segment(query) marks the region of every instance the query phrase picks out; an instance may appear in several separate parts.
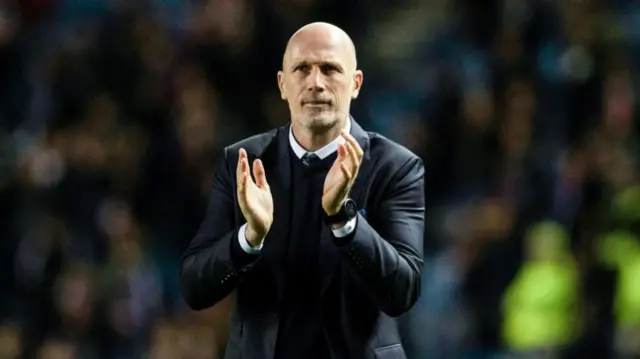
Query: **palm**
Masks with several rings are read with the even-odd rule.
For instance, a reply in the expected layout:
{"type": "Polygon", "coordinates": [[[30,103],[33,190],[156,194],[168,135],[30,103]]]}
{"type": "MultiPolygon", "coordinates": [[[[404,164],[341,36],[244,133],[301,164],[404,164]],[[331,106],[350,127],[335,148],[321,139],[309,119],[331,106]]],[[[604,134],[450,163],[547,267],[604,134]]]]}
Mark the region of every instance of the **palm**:
{"type": "Polygon", "coordinates": [[[323,208],[333,208],[342,198],[347,188],[348,180],[341,168],[340,161],[335,161],[326,176],[323,189],[323,208]]]}
{"type": "Polygon", "coordinates": [[[270,226],[273,215],[273,200],[269,187],[262,188],[258,187],[250,178],[247,182],[247,186],[245,196],[244,202],[247,210],[243,209],[247,222],[254,226],[258,230],[266,231],[270,226]]]}
{"type": "Polygon", "coordinates": [[[338,146],[338,156],[327,174],[324,184],[322,202],[323,209],[329,214],[336,213],[341,205],[347,197],[351,187],[358,173],[358,171],[363,155],[362,150],[355,139],[346,131],[342,130],[342,136],[347,142],[338,146]]]}
{"type": "Polygon", "coordinates": [[[253,176],[252,176],[247,154],[245,150],[241,149],[239,155],[238,167],[236,171],[237,181],[237,193],[239,206],[248,225],[252,232],[260,238],[264,237],[268,231],[273,221],[273,201],[262,162],[258,159],[253,162],[253,176]]]}

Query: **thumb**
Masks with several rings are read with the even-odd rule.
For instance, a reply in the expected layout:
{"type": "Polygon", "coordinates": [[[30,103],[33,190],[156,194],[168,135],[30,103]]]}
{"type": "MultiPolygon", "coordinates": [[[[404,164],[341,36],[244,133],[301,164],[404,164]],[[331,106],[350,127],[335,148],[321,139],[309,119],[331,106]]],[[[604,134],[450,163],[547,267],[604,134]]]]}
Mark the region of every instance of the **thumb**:
{"type": "Polygon", "coordinates": [[[260,188],[268,188],[268,184],[266,179],[266,175],[263,163],[260,159],[256,159],[253,163],[253,174],[255,179],[256,185],[260,188]]]}

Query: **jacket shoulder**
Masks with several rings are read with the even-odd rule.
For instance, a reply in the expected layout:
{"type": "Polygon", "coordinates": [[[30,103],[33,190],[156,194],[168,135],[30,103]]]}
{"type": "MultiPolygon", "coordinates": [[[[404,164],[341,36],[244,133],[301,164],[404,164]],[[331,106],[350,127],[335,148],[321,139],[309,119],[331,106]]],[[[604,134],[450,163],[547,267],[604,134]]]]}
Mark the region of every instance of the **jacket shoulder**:
{"type": "Polygon", "coordinates": [[[225,147],[224,152],[225,158],[237,160],[238,152],[242,147],[250,157],[260,156],[275,140],[280,129],[276,128],[267,132],[260,133],[244,139],[225,147]]]}
{"type": "Polygon", "coordinates": [[[248,153],[259,153],[269,146],[276,137],[277,133],[279,129],[277,128],[266,132],[260,133],[247,138],[241,140],[226,147],[226,150],[230,151],[236,150],[236,151],[243,147],[248,153]]]}
{"type": "Polygon", "coordinates": [[[383,162],[387,162],[401,166],[409,162],[417,161],[422,162],[421,158],[413,152],[404,146],[378,133],[372,132],[368,132],[370,146],[370,150],[373,156],[376,157],[383,162]]]}
{"type": "Polygon", "coordinates": [[[370,178],[371,193],[375,193],[373,197],[374,201],[382,201],[389,196],[393,196],[404,191],[408,188],[412,188],[424,191],[423,185],[425,177],[425,169],[423,159],[404,146],[388,138],[376,133],[369,133],[369,147],[372,175],[370,178]]]}

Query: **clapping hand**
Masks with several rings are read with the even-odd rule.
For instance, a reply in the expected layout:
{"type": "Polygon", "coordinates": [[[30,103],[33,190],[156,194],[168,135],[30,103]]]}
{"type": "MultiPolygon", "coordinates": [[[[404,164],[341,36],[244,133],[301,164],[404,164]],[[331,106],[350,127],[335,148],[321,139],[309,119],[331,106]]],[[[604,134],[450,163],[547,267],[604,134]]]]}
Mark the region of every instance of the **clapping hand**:
{"type": "Polygon", "coordinates": [[[237,194],[239,205],[244,216],[247,221],[247,226],[245,235],[248,242],[253,246],[257,246],[261,244],[269,230],[273,221],[273,198],[267,181],[264,167],[260,159],[253,160],[253,179],[250,171],[250,167],[247,154],[244,149],[240,149],[237,170],[237,194]]]}
{"type": "Polygon", "coordinates": [[[338,147],[338,156],[329,171],[325,179],[322,200],[322,206],[327,215],[332,215],[338,213],[342,205],[348,197],[349,193],[358,173],[363,157],[363,152],[354,137],[344,129],[341,134],[346,141],[338,147]]]}

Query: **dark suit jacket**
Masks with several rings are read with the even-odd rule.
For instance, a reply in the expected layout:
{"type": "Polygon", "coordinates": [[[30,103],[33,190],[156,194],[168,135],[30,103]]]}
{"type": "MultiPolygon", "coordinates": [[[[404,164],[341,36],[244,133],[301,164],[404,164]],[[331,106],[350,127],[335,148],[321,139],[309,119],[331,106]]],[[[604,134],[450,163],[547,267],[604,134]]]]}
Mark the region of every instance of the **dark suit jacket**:
{"type": "MultiPolygon", "coordinates": [[[[394,318],[409,310],[419,297],[423,250],[424,215],[424,169],[422,161],[407,149],[377,134],[366,132],[353,120],[351,132],[364,151],[364,159],[350,195],[361,210],[355,231],[343,242],[334,237],[329,227],[323,228],[319,253],[322,295],[322,323],[334,358],[403,359],[405,355],[394,318]]],[[[289,125],[244,140],[225,149],[223,162],[216,173],[206,216],[183,257],[181,268],[181,290],[186,303],[195,310],[211,307],[236,289],[237,293],[236,307],[231,314],[229,339],[225,358],[263,359],[273,358],[279,323],[278,306],[283,291],[286,249],[283,243],[288,237],[291,221],[299,220],[290,211],[290,152],[288,136],[289,125]],[[237,203],[235,174],[240,147],[247,151],[250,161],[259,158],[263,161],[274,202],[274,221],[258,258],[248,265],[241,265],[232,259],[231,247],[237,239],[238,229],[245,221],[237,203]]]]}

